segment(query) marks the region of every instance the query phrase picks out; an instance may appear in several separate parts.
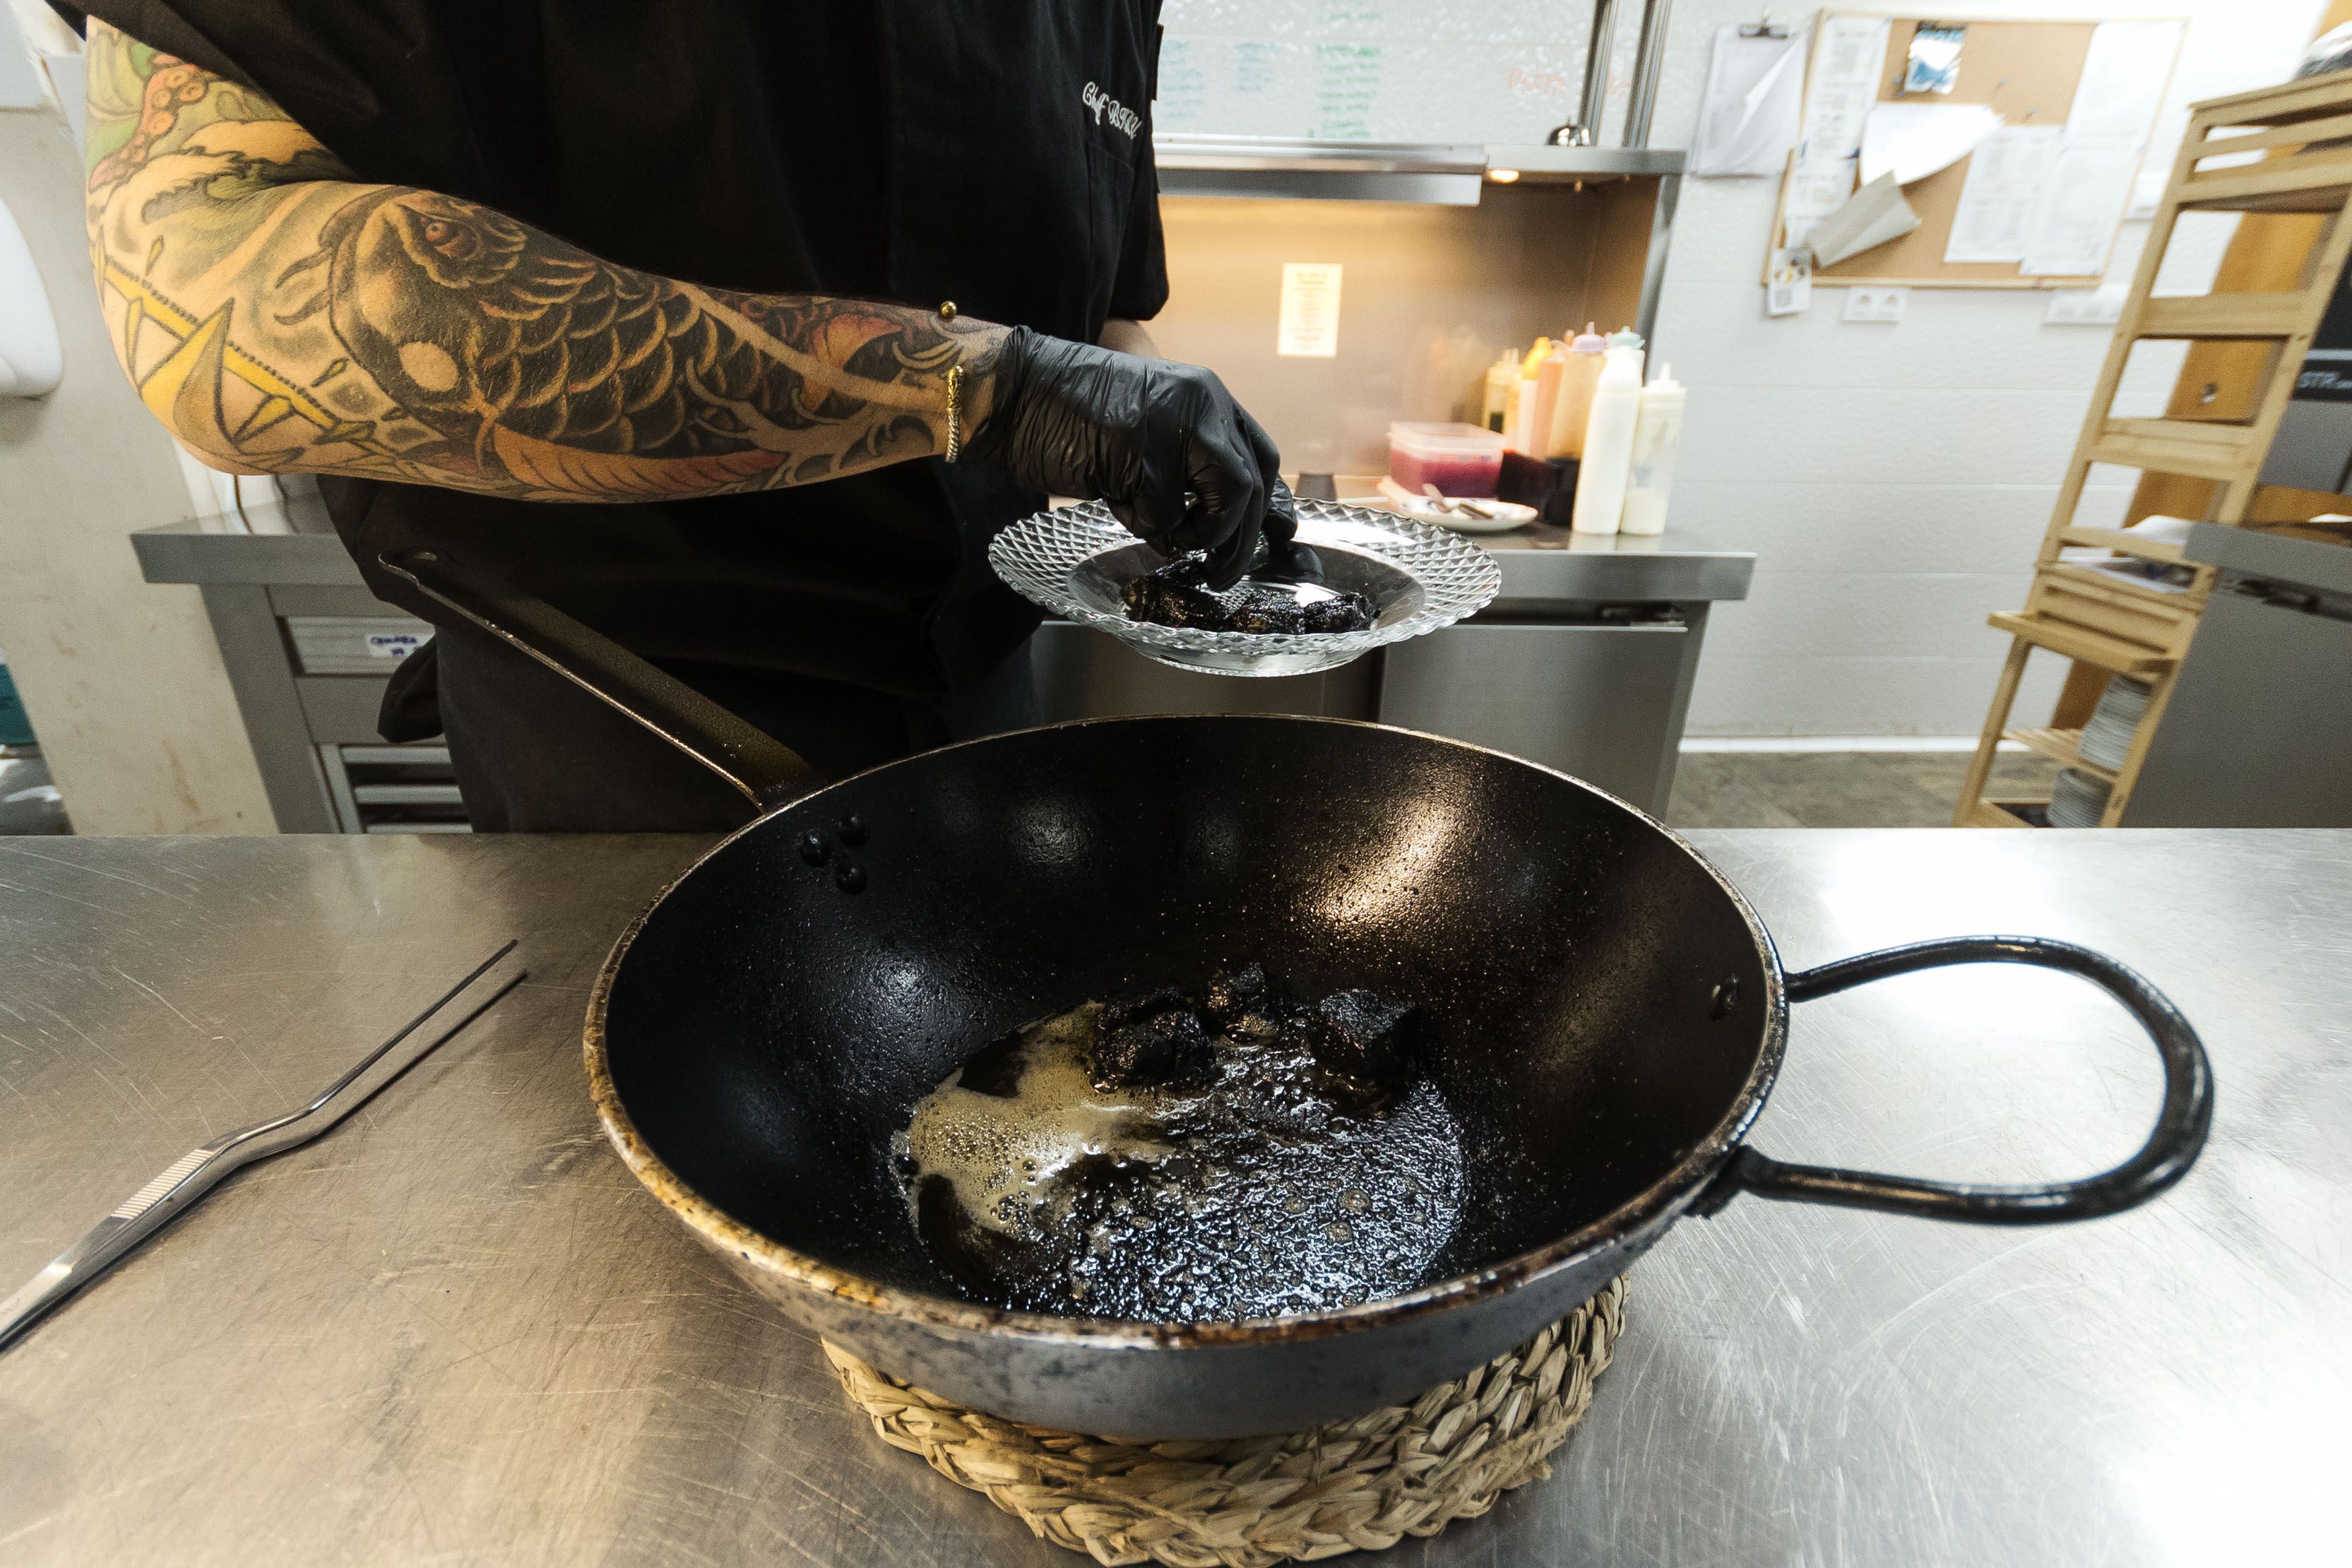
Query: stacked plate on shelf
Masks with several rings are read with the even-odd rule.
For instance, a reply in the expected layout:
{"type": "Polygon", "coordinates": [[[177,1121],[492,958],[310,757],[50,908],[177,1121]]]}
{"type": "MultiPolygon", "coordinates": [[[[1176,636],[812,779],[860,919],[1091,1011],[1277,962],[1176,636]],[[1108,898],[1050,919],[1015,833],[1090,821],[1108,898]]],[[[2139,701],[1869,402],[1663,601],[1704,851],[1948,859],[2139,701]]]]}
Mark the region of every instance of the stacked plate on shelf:
{"type": "Polygon", "coordinates": [[[2110,787],[2105,782],[2075,768],[2062,769],[2054,777],[2048,809],[2049,826],[2054,828],[2097,828],[2108,800],[2110,787]]]}
{"type": "Polygon", "coordinates": [[[2146,711],[2151,689],[2147,683],[2118,676],[2111,679],[2075,746],[2078,756],[2089,763],[2113,771],[2122,768],[2133,737],[2146,711]]]}

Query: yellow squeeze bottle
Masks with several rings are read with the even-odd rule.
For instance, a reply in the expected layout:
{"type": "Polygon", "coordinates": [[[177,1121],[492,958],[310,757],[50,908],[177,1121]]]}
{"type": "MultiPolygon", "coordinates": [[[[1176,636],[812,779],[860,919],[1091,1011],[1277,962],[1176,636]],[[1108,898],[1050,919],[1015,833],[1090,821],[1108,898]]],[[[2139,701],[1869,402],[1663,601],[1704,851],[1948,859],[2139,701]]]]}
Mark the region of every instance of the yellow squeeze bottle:
{"type": "Polygon", "coordinates": [[[1516,390],[1516,411],[1511,448],[1528,456],[1540,456],[1548,430],[1537,419],[1540,368],[1549,347],[1549,339],[1538,337],[1520,363],[1518,385],[1516,390]]]}
{"type": "Polygon", "coordinates": [[[1507,435],[1513,426],[1519,361],[1516,354],[1507,350],[1487,371],[1485,377],[1482,424],[1490,431],[1507,435]]]}
{"type": "Polygon", "coordinates": [[[1568,357],[1561,343],[1548,342],[1546,353],[1538,369],[1535,429],[1540,434],[1531,455],[1548,457],[1549,434],[1554,426],[1555,410],[1563,388],[1562,383],[1568,357]]]}

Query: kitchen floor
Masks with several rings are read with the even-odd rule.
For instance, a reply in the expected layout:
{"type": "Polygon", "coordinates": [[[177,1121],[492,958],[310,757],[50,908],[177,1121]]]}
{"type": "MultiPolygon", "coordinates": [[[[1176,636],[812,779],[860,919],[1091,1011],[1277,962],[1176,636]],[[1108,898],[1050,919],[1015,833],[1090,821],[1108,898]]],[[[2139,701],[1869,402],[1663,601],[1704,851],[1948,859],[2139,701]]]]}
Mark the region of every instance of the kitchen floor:
{"type": "MultiPolygon", "coordinates": [[[[1676,827],[1879,827],[1949,826],[1970,755],[1961,752],[1743,752],[1683,753],[1665,820],[1676,827]]],[[[1997,796],[2046,798],[2056,765],[2031,753],[2002,754],[1997,761],[1990,793],[1997,796]]]]}

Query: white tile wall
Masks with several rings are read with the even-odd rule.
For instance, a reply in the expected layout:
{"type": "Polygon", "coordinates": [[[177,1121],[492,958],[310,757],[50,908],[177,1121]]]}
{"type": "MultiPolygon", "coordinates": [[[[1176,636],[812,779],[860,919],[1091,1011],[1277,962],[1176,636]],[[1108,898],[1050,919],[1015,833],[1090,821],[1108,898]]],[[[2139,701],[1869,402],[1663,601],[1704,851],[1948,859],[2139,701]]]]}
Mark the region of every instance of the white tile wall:
{"type": "MultiPolygon", "coordinates": [[[[273,830],[267,799],[196,589],[143,584],[125,535],[186,517],[191,499],[171,444],[117,368],[91,286],[82,227],[82,165],[63,120],[53,109],[0,112],[0,195],[21,225],[56,312],[66,366],[58,389],[42,400],[0,399],[0,637],[78,832],[86,834],[251,833],[273,830]]],[[[0,48],[18,47],[12,17],[0,14],[0,48]]]]}
{"type": "MultiPolygon", "coordinates": [[[[1716,612],[1689,717],[1694,733],[1737,735],[1967,734],[1979,729],[2007,641],[1983,624],[1989,611],[2016,607],[2108,342],[2101,329],[2042,324],[2046,299],[2028,292],[1915,289],[1905,321],[1893,326],[1843,323],[1843,290],[1820,289],[1808,317],[1766,320],[1757,277],[1777,192],[1769,180],[1685,181],[1662,303],[1656,351],[1691,389],[1673,521],[1761,557],[1749,600],[1716,612]]],[[[2169,162],[2189,102],[2284,79],[2321,15],[2319,0],[2189,0],[2156,9],[2192,18],[2153,158],[2169,162]]],[[[1754,0],[1676,0],[1653,142],[1686,145],[1716,27],[1757,17],[1754,0]]],[[[2204,289],[2231,226],[2223,221],[2175,242],[2160,286],[2177,293],[2204,289]]],[[[2147,15],[2146,5],[1975,2],[1965,8],[1974,16],[2147,15]]],[[[2126,412],[2160,410],[2177,361],[2135,363],[2123,392],[2126,412]]],[[[2119,517],[2134,475],[2102,471],[2080,514],[2084,521],[2119,517]]],[[[2021,716],[2044,711],[2063,668],[2042,658],[2021,700],[2021,716]]],[[[2109,276],[2128,280],[2145,225],[2127,225],[2109,276]]],[[[1774,21],[1803,21],[1812,9],[1771,6],[1774,21]]]]}

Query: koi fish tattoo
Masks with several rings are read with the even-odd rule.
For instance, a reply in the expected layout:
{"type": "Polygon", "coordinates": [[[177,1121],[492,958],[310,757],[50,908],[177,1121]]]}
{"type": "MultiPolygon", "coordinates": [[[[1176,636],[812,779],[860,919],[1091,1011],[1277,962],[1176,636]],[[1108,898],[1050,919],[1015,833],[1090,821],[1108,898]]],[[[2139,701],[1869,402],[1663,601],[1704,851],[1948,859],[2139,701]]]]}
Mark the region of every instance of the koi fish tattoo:
{"type": "Polygon", "coordinates": [[[525,499],[588,501],[707,495],[802,483],[941,451],[945,444],[948,370],[965,366],[959,416],[975,425],[986,416],[1001,327],[891,304],[821,296],[753,294],[704,287],[611,263],[485,205],[437,192],[362,183],[265,96],[90,23],[88,219],[93,265],[116,353],[148,406],[202,459],[230,470],[330,472],[443,485],[525,499]]]}

